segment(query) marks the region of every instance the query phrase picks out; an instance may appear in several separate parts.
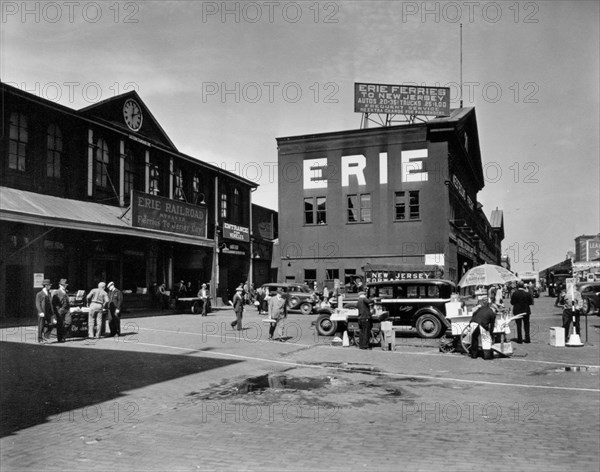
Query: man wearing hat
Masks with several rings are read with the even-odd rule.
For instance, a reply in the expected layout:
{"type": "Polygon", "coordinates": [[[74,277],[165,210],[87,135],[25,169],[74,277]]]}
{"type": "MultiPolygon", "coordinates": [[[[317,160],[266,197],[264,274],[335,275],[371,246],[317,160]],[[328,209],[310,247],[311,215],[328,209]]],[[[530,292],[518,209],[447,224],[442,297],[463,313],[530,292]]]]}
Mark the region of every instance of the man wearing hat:
{"type": "Polygon", "coordinates": [[[479,340],[480,336],[483,352],[483,359],[488,360],[493,359],[493,353],[491,349],[492,343],[492,336],[495,324],[496,313],[489,307],[489,301],[487,292],[484,288],[483,290],[476,290],[476,294],[479,306],[476,308],[470,321],[471,337],[470,356],[475,359],[478,357],[479,345],[479,340]]]}
{"type": "Polygon", "coordinates": [[[120,336],[120,315],[123,298],[122,292],[116,288],[114,282],[110,281],[107,286],[108,294],[109,324],[110,336],[120,336]]]}
{"type": "Polygon", "coordinates": [[[207,316],[208,294],[207,286],[204,282],[201,286],[201,288],[198,293],[198,298],[202,299],[202,316],[207,316]]]}
{"type": "Polygon", "coordinates": [[[367,299],[365,292],[360,292],[357,305],[359,316],[358,315],[359,333],[359,349],[371,349],[370,342],[372,323],[372,318],[371,307],[373,303],[368,297],[367,299]]]}
{"type": "Polygon", "coordinates": [[[65,343],[65,319],[70,310],[70,304],[68,295],[66,290],[68,285],[67,279],[60,279],[59,284],[59,289],[55,291],[51,301],[56,314],[57,322],[56,328],[57,330],[57,338],[59,343],[65,343]]]}
{"type": "Polygon", "coordinates": [[[517,343],[521,344],[523,341],[523,332],[522,326],[524,329],[524,343],[530,343],[530,323],[531,307],[534,303],[532,296],[526,288],[523,281],[517,281],[517,290],[512,294],[510,302],[513,306],[513,315],[517,315],[525,313],[523,317],[515,320],[517,331],[517,343]]]}
{"type": "Polygon", "coordinates": [[[236,320],[231,323],[231,327],[234,328],[237,326],[237,330],[240,331],[242,330],[242,317],[244,306],[244,302],[242,294],[243,294],[243,288],[241,285],[236,288],[236,292],[231,303],[233,307],[236,316],[236,320]]]}
{"type": "Polygon", "coordinates": [[[35,302],[38,315],[38,343],[47,343],[49,339],[49,335],[51,328],[53,310],[50,291],[50,288],[52,284],[49,279],[44,279],[42,282],[43,289],[36,294],[36,298],[35,302]]]}
{"type": "Polygon", "coordinates": [[[106,285],[105,282],[100,282],[97,288],[91,290],[87,297],[88,306],[90,307],[88,318],[88,338],[100,338],[103,319],[103,309],[108,305],[108,296],[105,290],[106,285]],[[94,331],[94,324],[96,321],[96,331],[94,331]]]}
{"type": "Polygon", "coordinates": [[[283,322],[287,317],[287,300],[283,296],[283,290],[280,286],[276,291],[276,295],[269,298],[268,305],[268,312],[269,320],[273,320],[270,325],[269,330],[269,339],[272,340],[276,330],[276,327],[279,326],[279,341],[284,343],[284,329],[283,322]]]}

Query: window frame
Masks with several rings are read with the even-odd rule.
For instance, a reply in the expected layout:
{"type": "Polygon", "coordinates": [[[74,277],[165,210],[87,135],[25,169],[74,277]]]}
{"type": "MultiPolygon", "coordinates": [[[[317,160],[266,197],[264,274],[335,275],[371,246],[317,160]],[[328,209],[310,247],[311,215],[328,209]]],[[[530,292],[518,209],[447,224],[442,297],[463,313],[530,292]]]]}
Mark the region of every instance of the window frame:
{"type": "Polygon", "coordinates": [[[27,149],[29,142],[28,120],[26,114],[16,111],[10,114],[9,121],[9,136],[8,159],[8,169],[20,172],[27,172],[27,149]]]}
{"type": "Polygon", "coordinates": [[[420,190],[410,190],[404,191],[396,191],[394,194],[394,222],[400,222],[417,221],[421,220],[420,205],[420,190]],[[402,217],[398,217],[400,213],[402,213],[402,217]],[[415,204],[413,199],[417,199],[415,204]]]}
{"type": "Polygon", "coordinates": [[[63,144],[64,143],[60,127],[54,123],[49,123],[46,134],[47,140],[46,172],[46,177],[50,178],[61,179],[61,167],[63,151],[64,151],[63,144]]]}
{"type": "Polygon", "coordinates": [[[346,198],[346,223],[351,224],[368,223],[372,223],[372,204],[371,193],[356,193],[354,194],[348,194],[346,198]],[[351,221],[350,218],[351,212],[356,212],[357,219],[351,221]],[[354,199],[355,208],[350,208],[351,199],[354,199]],[[366,201],[368,202],[368,206],[362,204],[366,201]],[[369,197],[366,200],[365,197],[369,197]]]}

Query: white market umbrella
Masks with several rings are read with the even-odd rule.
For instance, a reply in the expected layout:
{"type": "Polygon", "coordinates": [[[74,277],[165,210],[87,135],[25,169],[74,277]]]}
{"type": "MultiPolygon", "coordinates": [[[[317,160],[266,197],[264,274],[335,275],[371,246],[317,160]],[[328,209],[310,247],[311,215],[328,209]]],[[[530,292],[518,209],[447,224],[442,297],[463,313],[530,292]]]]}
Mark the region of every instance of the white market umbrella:
{"type": "Polygon", "coordinates": [[[472,286],[486,286],[494,284],[505,284],[509,282],[519,281],[518,277],[504,267],[490,264],[483,264],[469,269],[461,279],[458,285],[462,288],[472,286]]]}

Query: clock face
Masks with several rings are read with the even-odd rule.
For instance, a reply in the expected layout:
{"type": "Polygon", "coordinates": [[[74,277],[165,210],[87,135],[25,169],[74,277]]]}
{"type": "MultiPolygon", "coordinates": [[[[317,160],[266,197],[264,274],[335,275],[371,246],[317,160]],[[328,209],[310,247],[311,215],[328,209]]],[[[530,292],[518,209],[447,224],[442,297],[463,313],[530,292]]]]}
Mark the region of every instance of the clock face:
{"type": "Polygon", "coordinates": [[[141,128],[142,122],[142,112],[140,106],[135,100],[129,99],[124,103],[123,109],[123,113],[125,122],[130,129],[137,131],[141,128]]]}

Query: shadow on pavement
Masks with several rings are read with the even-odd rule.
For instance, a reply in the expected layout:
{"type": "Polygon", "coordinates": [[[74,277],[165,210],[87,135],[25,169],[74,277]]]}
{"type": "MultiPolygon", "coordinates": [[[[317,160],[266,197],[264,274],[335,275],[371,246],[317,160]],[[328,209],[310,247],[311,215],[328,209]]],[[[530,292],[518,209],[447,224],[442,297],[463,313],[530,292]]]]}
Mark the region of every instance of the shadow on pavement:
{"type": "Polygon", "coordinates": [[[129,390],[233,364],[240,361],[193,357],[186,355],[171,355],[110,350],[71,348],[64,344],[60,346],[2,342],[0,346],[0,406],[0,438],[20,430],[46,422],[50,416],[119,398],[129,390]]]}

